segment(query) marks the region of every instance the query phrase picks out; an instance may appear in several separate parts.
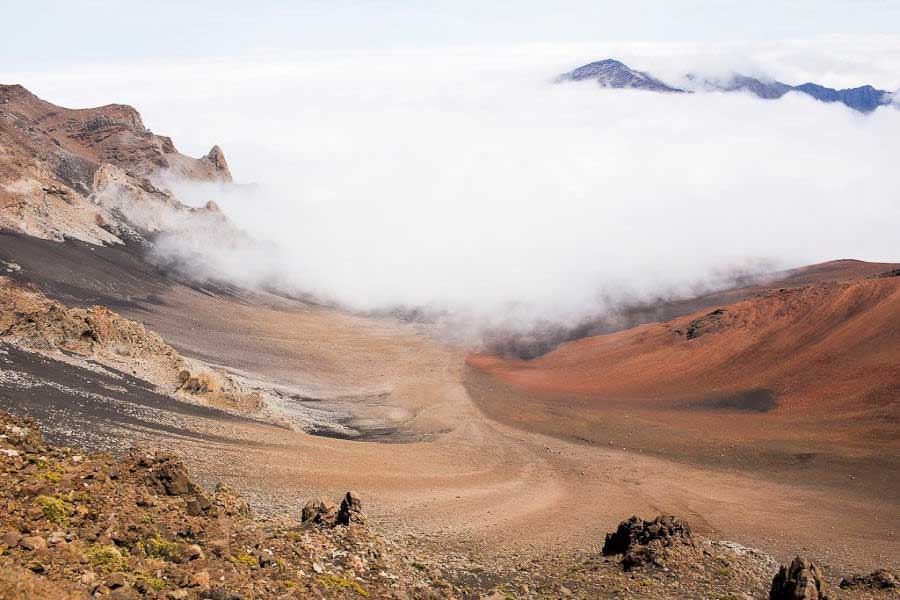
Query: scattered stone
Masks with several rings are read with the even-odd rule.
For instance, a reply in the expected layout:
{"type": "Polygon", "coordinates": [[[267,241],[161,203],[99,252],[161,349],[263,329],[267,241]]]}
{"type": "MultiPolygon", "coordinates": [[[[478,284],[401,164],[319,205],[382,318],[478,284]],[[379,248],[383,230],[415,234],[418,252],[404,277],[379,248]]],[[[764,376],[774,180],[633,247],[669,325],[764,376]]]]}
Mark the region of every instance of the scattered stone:
{"type": "Polygon", "coordinates": [[[189,544],[184,553],[184,557],[190,560],[205,560],[205,555],[201,547],[197,544],[189,544]]]}
{"type": "Polygon", "coordinates": [[[186,501],[186,511],[189,516],[196,516],[207,515],[211,513],[214,508],[212,503],[205,494],[200,491],[196,491],[193,497],[186,501]]]}
{"type": "Polygon", "coordinates": [[[898,588],[898,581],[894,574],[887,570],[883,569],[879,569],[867,575],[855,575],[848,579],[842,579],[839,585],[843,589],[865,588],[874,589],[894,589],[898,588]]]}
{"type": "Polygon", "coordinates": [[[0,543],[4,545],[9,548],[17,547],[23,536],[15,532],[8,532],[3,535],[0,539],[0,543]]]}
{"type": "Polygon", "coordinates": [[[61,532],[54,532],[48,537],[47,542],[51,545],[57,545],[66,542],[66,537],[65,533],[61,532]]]}
{"type": "Polygon", "coordinates": [[[820,570],[817,565],[799,556],[794,558],[789,566],[782,565],[772,582],[769,596],[770,600],[828,600],[825,590],[824,581],[820,570]]]}
{"type": "Polygon", "coordinates": [[[108,588],[112,589],[116,589],[124,586],[126,582],[124,574],[120,573],[114,573],[106,579],[104,583],[108,588]]]}
{"type": "Polygon", "coordinates": [[[260,567],[264,568],[276,565],[278,564],[274,554],[270,549],[264,549],[259,552],[258,561],[260,567]]]}
{"type": "Polygon", "coordinates": [[[210,574],[206,571],[200,571],[192,576],[190,583],[191,587],[199,587],[203,589],[206,589],[210,587],[210,574]]]}
{"type": "MultiPolygon", "coordinates": [[[[587,548],[575,558],[556,554],[533,561],[522,556],[512,564],[487,560],[477,564],[452,552],[435,554],[412,535],[387,540],[368,527],[303,526],[298,520],[278,515],[254,520],[245,501],[222,485],[209,498],[213,508],[205,514],[191,515],[188,506],[202,491],[188,480],[180,482],[181,468],[170,456],[134,451],[119,465],[111,455],[85,453],[83,460],[75,464],[68,453],[43,445],[37,431],[15,444],[18,449],[30,444],[29,461],[0,460],[0,599],[6,589],[16,590],[15,598],[79,599],[89,595],[119,600],[183,598],[214,600],[313,598],[392,598],[396,600],[470,598],[497,592],[497,598],[662,598],[747,600],[766,596],[778,565],[768,556],[733,544],[709,542],[698,536],[692,542],[689,527],[668,516],[647,523],[636,518],[620,526],[628,551],[620,559],[627,566],[665,561],[664,568],[637,574],[587,548]],[[33,504],[40,493],[65,503],[67,523],[63,526],[48,520],[33,504]],[[62,533],[67,543],[48,543],[44,549],[28,550],[20,543],[24,536],[57,541],[62,533]],[[36,581],[59,586],[63,591],[18,593],[20,581],[30,586],[36,581]],[[65,474],[56,482],[37,475],[64,464],[65,474]],[[188,490],[186,494],[168,495],[166,481],[174,492],[188,490]],[[116,480],[107,476],[117,469],[116,480]]],[[[344,497],[340,509],[325,499],[308,502],[302,515],[311,521],[361,523],[363,502],[352,492],[344,497]]],[[[0,427],[27,422],[0,413],[0,427]]]]}
{"type": "Polygon", "coordinates": [[[223,587],[216,587],[201,593],[200,598],[207,600],[244,600],[243,596],[237,593],[230,591],[223,587]]]}
{"type": "Polygon", "coordinates": [[[99,584],[99,578],[95,572],[91,571],[85,571],[81,576],[79,580],[81,584],[87,587],[92,592],[99,584]]]}
{"type": "Polygon", "coordinates": [[[47,544],[43,537],[37,536],[27,536],[29,537],[24,537],[20,540],[19,544],[23,549],[31,551],[46,549],[47,548],[47,544]]]}

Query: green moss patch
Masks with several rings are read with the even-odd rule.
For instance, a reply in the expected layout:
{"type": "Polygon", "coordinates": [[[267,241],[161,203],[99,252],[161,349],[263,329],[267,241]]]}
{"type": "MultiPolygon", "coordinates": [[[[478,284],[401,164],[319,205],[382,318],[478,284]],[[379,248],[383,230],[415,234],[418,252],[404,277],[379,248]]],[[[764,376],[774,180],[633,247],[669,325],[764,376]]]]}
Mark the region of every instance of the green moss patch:
{"type": "Polygon", "coordinates": [[[44,518],[54,524],[61,525],[68,523],[68,508],[65,502],[57,498],[44,495],[40,495],[35,499],[35,503],[41,510],[44,518]]]}

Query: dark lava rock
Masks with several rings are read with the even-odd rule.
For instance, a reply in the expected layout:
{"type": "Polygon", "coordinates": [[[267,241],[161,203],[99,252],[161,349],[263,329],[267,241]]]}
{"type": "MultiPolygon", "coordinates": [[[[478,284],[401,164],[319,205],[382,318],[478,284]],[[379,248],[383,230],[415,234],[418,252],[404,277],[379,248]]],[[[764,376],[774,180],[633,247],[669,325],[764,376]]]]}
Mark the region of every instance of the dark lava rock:
{"type": "Polygon", "coordinates": [[[849,579],[842,579],[839,586],[843,589],[865,588],[874,589],[896,589],[898,586],[897,578],[891,572],[884,569],[879,569],[868,575],[858,575],[854,576],[849,579]]]}
{"type": "Polygon", "coordinates": [[[215,508],[207,496],[201,491],[197,490],[192,498],[186,501],[186,511],[189,516],[208,516],[215,513],[215,508]]]}
{"type": "Polygon", "coordinates": [[[352,523],[363,524],[366,519],[362,509],[362,501],[358,494],[352,491],[348,491],[341,503],[336,522],[339,525],[349,525],[352,523]]]}
{"type": "Polygon", "coordinates": [[[302,513],[302,521],[305,523],[313,523],[329,525],[334,525],[338,514],[337,509],[334,503],[324,498],[315,498],[308,501],[303,508],[302,513]]]}
{"type": "Polygon", "coordinates": [[[769,596],[770,600],[828,600],[825,590],[824,581],[820,569],[813,563],[799,556],[791,562],[790,566],[782,565],[773,580],[769,596]]]}
{"type": "Polygon", "coordinates": [[[621,522],[616,531],[607,534],[602,551],[604,555],[623,554],[622,565],[624,570],[629,571],[639,566],[648,565],[663,566],[666,548],[676,543],[693,545],[692,530],[688,524],[672,516],[659,516],[651,521],[645,521],[634,515],[629,520],[621,522]]]}
{"type": "Polygon", "coordinates": [[[625,554],[635,546],[646,545],[656,540],[660,541],[663,546],[668,546],[676,542],[691,544],[693,535],[690,525],[672,516],[665,516],[661,515],[650,521],[645,521],[636,516],[620,523],[616,531],[606,535],[605,541],[602,551],[603,555],[625,554]]]}
{"type": "Polygon", "coordinates": [[[186,495],[196,489],[188,477],[187,470],[183,463],[174,456],[166,453],[157,453],[153,457],[143,456],[138,463],[138,467],[148,468],[147,480],[150,486],[170,496],[186,495]]]}
{"type": "Polygon", "coordinates": [[[727,313],[724,309],[719,308],[714,310],[703,316],[690,322],[686,331],[686,338],[689,340],[698,338],[707,333],[717,330],[721,322],[722,317],[727,313]]]}

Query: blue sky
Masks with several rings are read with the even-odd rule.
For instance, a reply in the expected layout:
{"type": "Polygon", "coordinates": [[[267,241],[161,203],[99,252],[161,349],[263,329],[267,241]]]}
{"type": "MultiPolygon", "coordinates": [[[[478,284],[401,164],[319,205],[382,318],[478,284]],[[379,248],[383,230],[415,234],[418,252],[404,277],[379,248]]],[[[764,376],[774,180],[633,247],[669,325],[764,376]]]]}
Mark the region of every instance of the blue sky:
{"type": "Polygon", "coordinates": [[[449,46],[628,41],[661,42],[700,42],[763,41],[812,38],[825,35],[900,34],[900,0],[785,0],[778,2],[743,0],[660,0],[604,1],[572,0],[556,2],[533,0],[484,2],[479,0],[385,1],[310,0],[295,2],[260,0],[253,2],[227,0],[131,2],[110,0],[64,1],[35,0],[28,2],[6,2],[2,12],[7,25],[0,43],[0,67],[11,70],[90,62],[228,58],[254,56],[292,58],[310,51],[424,48],[449,46]]]}

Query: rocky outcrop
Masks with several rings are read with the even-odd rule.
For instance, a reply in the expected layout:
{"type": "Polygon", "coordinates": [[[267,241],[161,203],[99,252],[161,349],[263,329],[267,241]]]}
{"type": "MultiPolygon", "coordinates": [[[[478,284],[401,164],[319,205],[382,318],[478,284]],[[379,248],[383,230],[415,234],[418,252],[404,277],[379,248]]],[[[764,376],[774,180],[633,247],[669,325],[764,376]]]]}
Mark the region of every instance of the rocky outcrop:
{"type": "Polygon", "coordinates": [[[294,520],[257,520],[234,492],[220,485],[213,497],[213,507],[198,506],[199,498],[207,498],[206,492],[191,480],[184,465],[172,454],[133,450],[120,463],[107,454],[81,454],[74,450],[44,445],[35,423],[0,413],[0,451],[0,485],[0,600],[28,598],[200,599],[311,598],[445,598],[461,596],[446,581],[426,582],[409,554],[364,527],[307,527],[294,520]]]}
{"type": "Polygon", "coordinates": [[[167,389],[174,389],[175,378],[183,361],[179,354],[155,333],[146,329],[142,324],[126,319],[104,307],[71,308],[49,299],[36,289],[18,284],[6,277],[0,277],[0,339],[24,348],[47,353],[65,353],[92,360],[140,377],[167,389]]]}
{"type": "Polygon", "coordinates": [[[646,521],[636,516],[620,523],[616,531],[607,534],[602,551],[603,555],[623,555],[622,565],[626,572],[643,565],[651,564],[663,566],[666,548],[675,544],[693,545],[693,534],[689,525],[672,516],[661,515],[650,521],[646,521]]]}
{"type": "Polygon", "coordinates": [[[170,137],[156,135],[145,127],[138,111],[128,105],[112,104],[94,108],[70,109],[54,105],[37,97],[18,85],[0,85],[0,113],[6,121],[21,130],[26,130],[38,141],[43,141],[45,146],[55,146],[98,166],[105,163],[110,163],[138,176],[147,177],[155,173],[172,168],[184,171],[184,175],[209,180],[232,181],[221,149],[215,146],[208,155],[196,160],[178,152],[170,137]]]}
{"type": "Polygon", "coordinates": [[[335,524],[347,526],[351,524],[364,524],[366,520],[362,507],[362,501],[360,497],[356,492],[348,491],[342,500],[335,524]]]}
{"type": "Polygon", "coordinates": [[[320,524],[330,526],[335,524],[337,517],[337,508],[334,503],[325,498],[315,498],[309,500],[304,506],[302,512],[302,522],[320,524]]]}
{"type": "Polygon", "coordinates": [[[798,556],[794,558],[789,566],[782,565],[773,580],[769,596],[770,600],[828,600],[825,590],[824,579],[818,566],[806,559],[798,556]]]}
{"type": "Polygon", "coordinates": [[[202,181],[231,182],[232,178],[222,150],[216,145],[206,156],[195,159],[179,153],[170,138],[154,134],[145,127],[138,112],[132,107],[115,104],[89,109],[66,109],[41,100],[19,85],[0,85],[0,227],[47,239],[60,240],[73,238],[96,244],[120,243],[126,240],[142,239],[141,229],[151,232],[160,228],[172,210],[187,211],[169,192],[154,187],[149,181],[163,175],[202,181]]]}
{"type": "Polygon", "coordinates": [[[222,149],[218,145],[214,145],[208,153],[203,158],[212,165],[213,171],[216,175],[216,177],[225,181],[232,181],[232,177],[222,149]]]}
{"type": "MultiPolygon", "coordinates": [[[[718,308],[697,319],[692,320],[688,325],[685,331],[685,336],[687,340],[697,339],[705,334],[715,332],[722,326],[723,318],[726,314],[726,309],[718,308]]],[[[681,330],[675,330],[676,335],[682,334],[681,330]]]]}
{"type": "Polygon", "coordinates": [[[307,501],[302,510],[302,522],[331,526],[348,526],[352,524],[361,525],[366,523],[366,517],[363,511],[361,498],[356,492],[348,491],[342,499],[339,510],[335,504],[326,498],[314,498],[307,501]]]}
{"type": "Polygon", "coordinates": [[[658,541],[667,546],[677,543],[692,544],[693,534],[690,525],[672,516],[659,515],[651,521],[646,521],[634,515],[626,521],[621,522],[616,531],[607,534],[602,551],[604,555],[625,554],[636,546],[645,545],[658,541]]]}
{"type": "Polygon", "coordinates": [[[157,334],[145,328],[143,324],[127,319],[104,307],[94,306],[89,308],[69,307],[48,298],[35,288],[19,284],[7,277],[0,276],[0,339],[24,349],[42,353],[71,362],[96,363],[137,377],[153,384],[169,395],[244,412],[254,412],[266,406],[262,396],[258,391],[247,390],[230,375],[211,369],[198,371],[196,362],[183,357],[157,334]]]}

